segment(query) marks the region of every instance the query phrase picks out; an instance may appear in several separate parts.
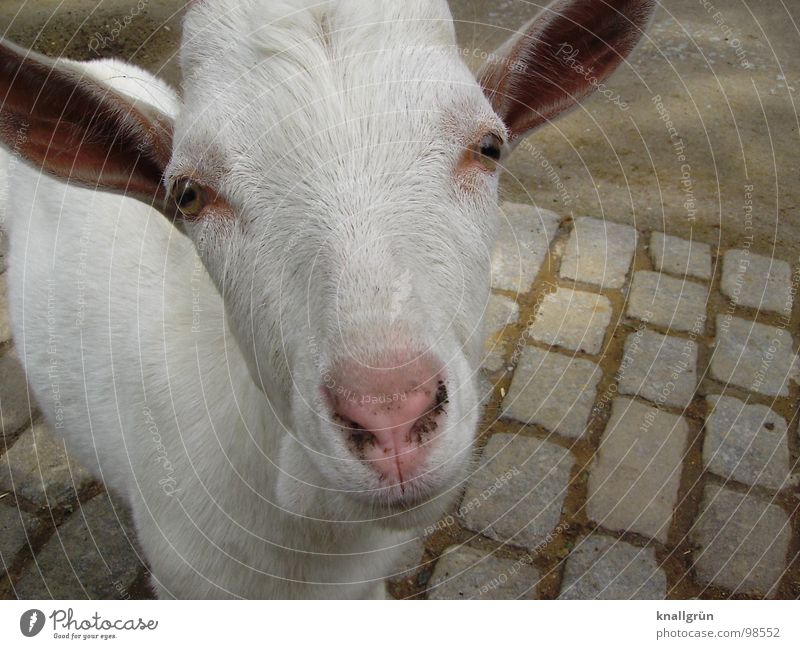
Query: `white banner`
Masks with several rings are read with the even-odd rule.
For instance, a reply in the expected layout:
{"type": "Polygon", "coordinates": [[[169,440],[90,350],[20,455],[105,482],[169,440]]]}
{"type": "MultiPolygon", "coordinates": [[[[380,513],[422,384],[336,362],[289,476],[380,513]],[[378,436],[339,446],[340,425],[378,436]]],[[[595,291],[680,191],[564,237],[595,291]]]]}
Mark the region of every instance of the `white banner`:
{"type": "Polygon", "coordinates": [[[797,602],[695,601],[647,602],[507,602],[168,602],[146,601],[104,602],[7,602],[0,606],[0,625],[4,647],[89,645],[96,642],[115,647],[185,647],[187,642],[220,647],[236,646],[283,647],[296,646],[401,649],[438,642],[463,642],[472,647],[574,647],[578,643],[611,642],[613,647],[707,646],[800,647],[797,619],[800,608],[797,602]]]}

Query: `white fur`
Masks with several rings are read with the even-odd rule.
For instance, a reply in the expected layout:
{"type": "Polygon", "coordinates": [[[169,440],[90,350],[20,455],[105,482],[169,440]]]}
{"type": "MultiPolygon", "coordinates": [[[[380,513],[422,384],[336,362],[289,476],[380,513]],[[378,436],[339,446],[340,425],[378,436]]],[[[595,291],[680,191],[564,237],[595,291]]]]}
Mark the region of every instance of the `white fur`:
{"type": "Polygon", "coordinates": [[[161,597],[379,597],[403,546],[452,503],[467,465],[477,418],[481,315],[488,291],[488,261],[494,227],[495,177],[486,177],[477,191],[465,192],[453,184],[452,167],[480,121],[501,125],[457,54],[446,4],[437,2],[375,3],[344,1],[326,7],[327,22],[307,3],[232,3],[228,13],[198,7],[188,16],[183,54],[187,76],[183,104],[164,84],[140,70],[112,61],[76,65],[96,78],[177,118],[172,175],[187,163],[221,185],[242,221],[232,228],[211,223],[187,229],[199,250],[156,212],[133,200],[68,186],[19,163],[12,171],[9,280],[15,341],[41,409],[66,439],[71,453],[131,504],[139,539],[161,597]],[[384,507],[364,493],[381,488],[377,475],[349,455],[343,442],[320,417],[319,374],[351,345],[364,352],[392,347],[395,341],[432,350],[447,362],[450,403],[447,422],[428,461],[429,498],[406,511],[384,507]],[[413,284],[395,323],[387,318],[398,277],[413,284]]]}
{"type": "Polygon", "coordinates": [[[3,161],[10,169],[10,300],[16,345],[41,408],[77,458],[131,504],[139,539],[160,597],[379,597],[404,545],[451,506],[468,472],[480,403],[478,380],[483,338],[480,324],[489,293],[490,255],[496,228],[497,173],[458,164],[467,149],[488,132],[508,133],[458,54],[450,13],[444,0],[269,0],[199,0],[187,14],[181,53],[185,82],[181,98],[151,75],[118,62],[64,63],[175,119],[174,149],[166,180],[189,175],[216,189],[233,209],[234,219],[213,215],[176,230],[161,214],[132,199],[68,186],[10,158],[3,161]],[[428,352],[445,363],[448,402],[420,476],[400,495],[350,452],[338,428],[331,423],[320,386],[327,372],[343,358],[365,362],[398,348],[428,352]]]}

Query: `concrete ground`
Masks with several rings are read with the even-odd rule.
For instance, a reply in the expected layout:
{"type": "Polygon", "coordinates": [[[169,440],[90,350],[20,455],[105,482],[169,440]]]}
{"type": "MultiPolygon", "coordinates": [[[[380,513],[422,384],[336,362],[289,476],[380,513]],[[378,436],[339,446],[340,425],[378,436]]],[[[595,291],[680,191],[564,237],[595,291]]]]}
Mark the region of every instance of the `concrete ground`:
{"type": "MultiPolygon", "coordinates": [[[[516,150],[503,186],[504,233],[495,254],[485,373],[492,394],[480,440],[482,462],[454,513],[420,535],[391,591],[398,597],[728,598],[800,597],[800,516],[798,512],[798,362],[800,255],[796,101],[800,84],[797,54],[800,1],[719,3],[673,0],[660,9],[648,39],[609,84],[631,107],[626,112],[599,97],[533,136],[516,150]],[[671,139],[663,121],[668,117],[677,128],[671,139]]],[[[146,575],[125,510],[67,458],[29,402],[8,330],[4,306],[0,305],[0,408],[3,430],[0,461],[0,554],[7,574],[0,579],[0,595],[7,597],[147,597],[146,575]]],[[[12,39],[52,55],[128,57],[177,84],[179,76],[173,57],[181,26],[175,2],[152,2],[113,38],[113,21],[130,15],[137,2],[6,0],[0,7],[0,28],[12,39]]],[[[534,12],[534,3],[512,0],[492,2],[451,1],[460,37],[473,66],[534,12]]]]}

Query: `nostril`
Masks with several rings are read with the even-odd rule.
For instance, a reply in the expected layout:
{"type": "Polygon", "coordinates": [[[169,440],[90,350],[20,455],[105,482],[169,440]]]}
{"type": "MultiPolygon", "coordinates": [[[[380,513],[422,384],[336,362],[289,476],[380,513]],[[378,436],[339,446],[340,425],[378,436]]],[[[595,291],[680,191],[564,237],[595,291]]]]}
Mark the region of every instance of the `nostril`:
{"type": "Polygon", "coordinates": [[[334,418],[340,426],[353,432],[367,432],[361,425],[354,421],[341,416],[338,413],[334,412],[334,418]]]}
{"type": "Polygon", "coordinates": [[[418,444],[422,444],[436,431],[440,419],[440,415],[445,414],[445,407],[449,402],[446,386],[443,380],[439,380],[434,400],[431,405],[430,409],[417,419],[411,429],[412,440],[418,444]]]}
{"type": "Polygon", "coordinates": [[[362,429],[358,430],[353,430],[349,435],[348,440],[356,452],[360,454],[364,452],[368,446],[375,446],[376,442],[375,436],[371,433],[362,429]]]}
{"type": "Polygon", "coordinates": [[[375,446],[377,440],[374,435],[358,423],[352,420],[345,418],[334,412],[333,418],[347,436],[348,443],[356,454],[362,455],[368,446],[375,446]]]}
{"type": "Polygon", "coordinates": [[[443,409],[449,402],[448,394],[446,385],[443,379],[439,379],[437,383],[436,400],[435,408],[439,409],[443,409]]]}

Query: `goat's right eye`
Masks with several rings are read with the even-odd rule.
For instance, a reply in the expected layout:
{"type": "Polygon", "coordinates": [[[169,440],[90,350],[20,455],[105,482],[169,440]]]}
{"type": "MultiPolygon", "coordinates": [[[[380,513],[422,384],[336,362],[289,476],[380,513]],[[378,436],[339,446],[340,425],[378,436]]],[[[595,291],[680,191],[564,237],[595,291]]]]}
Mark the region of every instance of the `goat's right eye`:
{"type": "Polygon", "coordinates": [[[186,178],[178,180],[174,185],[172,193],[173,198],[178,209],[182,215],[188,218],[193,218],[199,215],[206,205],[206,191],[204,187],[192,179],[186,178]]]}

